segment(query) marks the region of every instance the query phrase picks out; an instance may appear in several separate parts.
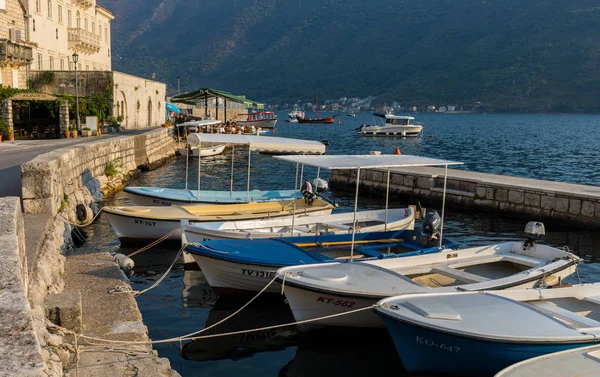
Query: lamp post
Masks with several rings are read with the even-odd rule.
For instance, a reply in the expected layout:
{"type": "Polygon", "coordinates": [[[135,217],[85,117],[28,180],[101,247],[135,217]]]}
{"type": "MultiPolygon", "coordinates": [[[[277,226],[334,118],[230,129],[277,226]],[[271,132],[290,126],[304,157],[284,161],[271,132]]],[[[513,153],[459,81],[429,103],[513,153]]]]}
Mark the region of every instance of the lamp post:
{"type": "Polygon", "coordinates": [[[78,82],[77,65],[79,56],[77,52],[75,51],[72,55],[73,62],[74,62],[76,85],[76,119],[77,131],[80,132],[81,130],[80,120],[79,107],[79,97],[78,82]]]}
{"type": "Polygon", "coordinates": [[[178,90],[178,95],[182,94],[181,93],[180,88],[180,77],[178,74],[177,78],[178,90]]]}

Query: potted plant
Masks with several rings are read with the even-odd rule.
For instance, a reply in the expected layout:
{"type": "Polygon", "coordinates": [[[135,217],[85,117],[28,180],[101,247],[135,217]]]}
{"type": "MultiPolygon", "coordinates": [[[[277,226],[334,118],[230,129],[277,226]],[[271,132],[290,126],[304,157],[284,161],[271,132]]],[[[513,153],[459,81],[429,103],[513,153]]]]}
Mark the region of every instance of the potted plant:
{"type": "Polygon", "coordinates": [[[76,127],[71,127],[69,128],[70,132],[70,137],[73,138],[77,138],[78,134],[76,127]]]}
{"type": "Polygon", "coordinates": [[[10,129],[8,129],[7,134],[8,138],[7,136],[8,141],[14,141],[14,130],[10,129]]]}
{"type": "Polygon", "coordinates": [[[118,132],[119,130],[119,124],[118,119],[113,116],[108,116],[107,119],[108,127],[106,127],[106,129],[108,133],[113,132],[118,132]]]}
{"type": "Polygon", "coordinates": [[[6,122],[4,120],[0,119],[0,142],[2,142],[2,138],[3,134],[6,130],[7,129],[6,122]]]}
{"type": "Polygon", "coordinates": [[[71,127],[69,127],[63,131],[64,138],[70,138],[70,131],[71,127]]]}
{"type": "Polygon", "coordinates": [[[172,122],[169,118],[162,126],[162,127],[167,128],[172,126],[172,122]]]}
{"type": "Polygon", "coordinates": [[[82,128],[82,136],[84,137],[88,137],[92,136],[92,130],[90,128],[86,127],[84,128],[82,128]]]}

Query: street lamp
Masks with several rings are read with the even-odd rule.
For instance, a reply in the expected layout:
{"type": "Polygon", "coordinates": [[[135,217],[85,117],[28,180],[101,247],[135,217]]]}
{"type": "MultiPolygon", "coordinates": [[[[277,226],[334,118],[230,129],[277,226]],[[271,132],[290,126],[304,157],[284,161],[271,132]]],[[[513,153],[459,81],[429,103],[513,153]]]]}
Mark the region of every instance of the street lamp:
{"type": "Polygon", "coordinates": [[[180,77],[178,74],[177,78],[178,90],[178,95],[182,94],[181,93],[180,88],[180,77]]]}
{"type": "Polygon", "coordinates": [[[79,97],[78,82],[77,65],[79,56],[77,52],[75,51],[72,55],[73,62],[74,62],[76,85],[76,118],[77,132],[81,131],[80,119],[79,108],[79,97]]]}

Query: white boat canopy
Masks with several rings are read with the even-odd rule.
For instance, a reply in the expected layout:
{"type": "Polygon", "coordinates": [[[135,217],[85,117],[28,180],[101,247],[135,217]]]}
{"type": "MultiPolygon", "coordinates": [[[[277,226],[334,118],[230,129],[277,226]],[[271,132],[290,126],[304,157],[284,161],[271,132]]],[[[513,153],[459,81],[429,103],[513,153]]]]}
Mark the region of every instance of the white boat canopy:
{"type": "Polygon", "coordinates": [[[200,127],[205,126],[216,125],[222,123],[222,121],[218,120],[201,120],[199,121],[193,121],[182,123],[176,125],[177,127],[181,126],[188,127],[200,127]]]}
{"type": "MultiPolygon", "coordinates": [[[[317,156],[295,155],[289,155],[287,156],[274,156],[274,158],[294,163],[296,163],[296,178],[295,189],[298,189],[298,169],[299,165],[316,167],[320,170],[322,168],[332,170],[336,169],[347,170],[357,170],[354,206],[354,212],[355,218],[353,224],[351,251],[351,261],[353,260],[354,240],[356,229],[356,215],[357,211],[361,169],[387,169],[386,203],[385,205],[386,213],[386,224],[389,204],[390,173],[392,168],[435,166],[445,166],[444,183],[442,202],[441,227],[439,241],[439,247],[442,248],[445,201],[447,184],[447,170],[449,165],[460,165],[464,163],[452,161],[409,155],[337,155],[317,156]]],[[[292,228],[295,225],[292,219],[292,228]]]]}
{"type": "Polygon", "coordinates": [[[269,153],[304,154],[321,154],[325,153],[326,147],[323,143],[316,141],[277,137],[266,137],[249,135],[231,134],[221,134],[193,133],[188,136],[188,143],[193,146],[198,146],[202,143],[223,143],[248,146],[250,150],[258,150],[269,153]]]}

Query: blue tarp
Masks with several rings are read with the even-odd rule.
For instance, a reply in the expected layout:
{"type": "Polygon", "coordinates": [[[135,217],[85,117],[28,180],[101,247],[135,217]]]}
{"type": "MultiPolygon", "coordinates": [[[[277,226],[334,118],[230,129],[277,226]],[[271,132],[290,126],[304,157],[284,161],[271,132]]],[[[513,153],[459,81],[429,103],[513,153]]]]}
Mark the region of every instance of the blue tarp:
{"type": "Polygon", "coordinates": [[[174,112],[180,115],[181,111],[178,107],[173,104],[169,103],[166,103],[166,109],[171,112],[174,112]]]}

